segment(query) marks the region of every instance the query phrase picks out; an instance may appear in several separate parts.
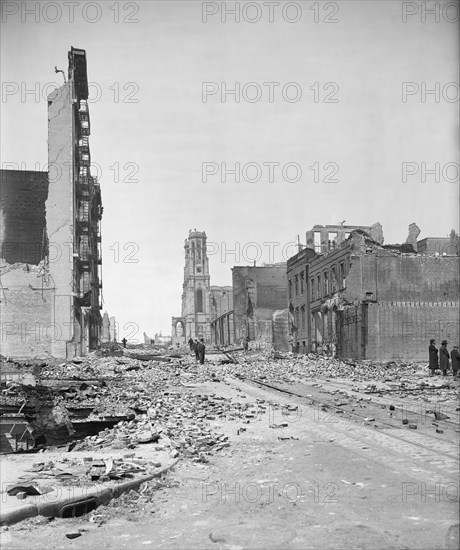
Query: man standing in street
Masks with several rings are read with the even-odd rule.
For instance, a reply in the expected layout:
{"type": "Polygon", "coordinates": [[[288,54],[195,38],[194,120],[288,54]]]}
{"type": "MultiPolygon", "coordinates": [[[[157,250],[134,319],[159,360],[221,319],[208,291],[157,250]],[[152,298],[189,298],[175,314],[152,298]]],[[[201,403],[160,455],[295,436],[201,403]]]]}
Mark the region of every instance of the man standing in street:
{"type": "Polygon", "coordinates": [[[450,356],[446,346],[447,346],[448,342],[444,339],[441,344],[441,347],[439,351],[440,353],[440,369],[442,372],[443,376],[447,376],[447,371],[450,367],[449,360],[450,356]]]}
{"type": "Polygon", "coordinates": [[[195,352],[195,359],[197,363],[199,360],[199,353],[200,343],[199,343],[197,338],[196,337],[193,344],[194,348],[193,348],[195,352]]]}
{"type": "Polygon", "coordinates": [[[202,337],[199,344],[199,356],[200,364],[204,364],[205,354],[205,345],[204,340],[202,337]]]}
{"type": "Polygon", "coordinates": [[[454,377],[457,376],[460,368],[460,354],[458,350],[458,346],[454,346],[451,355],[452,366],[453,374],[454,377]]]}
{"type": "Polygon", "coordinates": [[[190,349],[191,352],[195,351],[194,350],[194,341],[192,337],[191,337],[188,342],[190,349]]]}
{"type": "Polygon", "coordinates": [[[438,350],[435,345],[435,340],[431,338],[429,348],[429,362],[430,376],[433,376],[435,374],[435,370],[439,368],[438,363],[438,350]]]}

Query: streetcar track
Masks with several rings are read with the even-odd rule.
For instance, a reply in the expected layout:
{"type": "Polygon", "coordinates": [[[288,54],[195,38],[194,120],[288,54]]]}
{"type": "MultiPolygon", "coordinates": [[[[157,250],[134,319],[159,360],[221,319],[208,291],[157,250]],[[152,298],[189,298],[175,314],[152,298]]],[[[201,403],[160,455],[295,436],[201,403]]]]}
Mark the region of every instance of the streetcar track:
{"type": "MultiPolygon", "coordinates": [[[[440,454],[449,459],[457,461],[459,457],[442,451],[404,438],[381,430],[379,433],[387,437],[399,440],[406,444],[413,445],[431,453],[440,454]]],[[[296,397],[310,401],[311,405],[315,404],[324,405],[320,400],[304,396],[286,389],[276,387],[261,381],[243,377],[239,379],[244,382],[248,381],[253,383],[260,387],[260,386],[296,397]]],[[[355,412],[346,410],[346,412],[363,420],[365,419],[364,415],[355,412]]],[[[378,421],[381,423],[402,431],[402,428],[396,425],[383,421],[378,421]]],[[[345,410],[341,407],[332,403],[325,403],[328,405],[338,410],[344,411],[345,410]]],[[[373,427],[363,425],[364,428],[368,428],[369,430],[374,431],[373,427]]],[[[429,434],[423,434],[426,436],[430,437],[429,434]]],[[[439,439],[435,438],[438,441],[442,443],[439,439]]]]}
{"type": "MultiPolygon", "coordinates": [[[[367,395],[371,392],[364,392],[360,390],[353,389],[353,387],[343,382],[332,381],[326,381],[326,385],[334,387],[340,391],[353,392],[361,395],[367,395]]],[[[434,418],[431,420],[438,422],[442,422],[453,427],[458,427],[458,422],[459,412],[447,406],[443,409],[447,412],[458,419],[451,421],[445,419],[441,420],[437,420],[434,418]]],[[[377,398],[388,400],[390,400],[390,395],[385,395],[385,390],[381,390],[382,395],[377,395],[377,398]]],[[[437,406],[428,401],[424,401],[429,409],[429,405],[435,408],[437,406]]],[[[398,405],[395,406],[396,409],[403,410],[405,404],[402,404],[402,406],[398,405]]],[[[407,395],[403,396],[391,397],[392,402],[399,397],[407,398],[407,395]]],[[[416,406],[416,402],[413,401],[409,403],[412,406],[416,406]]],[[[410,412],[417,413],[417,411],[406,409],[410,412]]],[[[399,389],[396,391],[406,391],[405,389],[399,389]]],[[[410,394],[410,389],[406,392],[410,394]]],[[[440,388],[431,388],[435,390],[440,388]]],[[[379,391],[374,393],[380,393],[379,391]]]]}

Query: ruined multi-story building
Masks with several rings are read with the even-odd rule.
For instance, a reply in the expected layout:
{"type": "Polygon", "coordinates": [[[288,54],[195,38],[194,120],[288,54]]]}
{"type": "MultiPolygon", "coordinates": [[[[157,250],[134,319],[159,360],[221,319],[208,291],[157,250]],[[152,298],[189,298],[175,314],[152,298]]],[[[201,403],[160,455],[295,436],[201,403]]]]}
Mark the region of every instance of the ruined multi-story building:
{"type": "Polygon", "coordinates": [[[98,347],[101,330],[100,298],[101,280],[101,238],[100,225],[102,210],[100,185],[90,172],[91,157],[89,145],[90,123],[88,104],[88,83],[85,51],[73,48],[69,53],[68,80],[48,96],[48,172],[24,172],[3,170],[1,174],[1,210],[3,221],[1,239],[1,355],[21,358],[32,357],[49,357],[70,358],[98,347]]]}
{"type": "MultiPolygon", "coordinates": [[[[318,294],[318,285],[329,285],[329,270],[324,277],[324,283],[316,274],[313,282],[309,273],[310,262],[319,256],[322,257],[332,253],[339,248],[343,254],[341,246],[349,237],[352,232],[356,230],[363,231],[370,235],[377,241],[383,243],[383,234],[381,225],[377,223],[371,226],[319,225],[315,225],[311,230],[306,232],[306,246],[295,255],[287,260],[288,287],[289,327],[291,345],[293,350],[304,354],[315,349],[313,342],[317,341],[312,336],[312,321],[317,313],[315,308],[312,314],[312,304],[318,294]]],[[[336,280],[340,277],[344,278],[345,264],[341,259],[337,268],[335,266],[331,274],[334,278],[332,285],[336,285],[336,280]]]]}
{"type": "MultiPolygon", "coordinates": [[[[379,242],[370,236],[371,232],[361,228],[351,231],[350,235],[338,245],[330,245],[324,240],[321,254],[303,251],[288,260],[288,275],[291,291],[290,308],[294,313],[291,329],[294,336],[293,348],[299,351],[325,352],[347,358],[385,360],[394,359],[425,360],[429,338],[459,343],[459,268],[458,255],[420,253],[416,251],[417,241],[400,245],[383,245],[383,234],[379,242]],[[303,295],[296,293],[295,278],[299,270],[303,269],[307,284],[303,295]],[[305,313],[305,327],[297,313],[303,306],[305,313]]],[[[414,239],[414,223],[410,225],[410,233],[414,239]]],[[[312,241],[307,232],[307,243],[311,245],[312,241]]]]}
{"type": "Polygon", "coordinates": [[[273,315],[275,311],[285,308],[287,303],[287,286],[286,263],[272,265],[258,266],[236,266],[232,268],[233,292],[234,342],[240,345],[246,338],[250,341],[255,341],[262,346],[271,347],[273,339],[273,315]]]}

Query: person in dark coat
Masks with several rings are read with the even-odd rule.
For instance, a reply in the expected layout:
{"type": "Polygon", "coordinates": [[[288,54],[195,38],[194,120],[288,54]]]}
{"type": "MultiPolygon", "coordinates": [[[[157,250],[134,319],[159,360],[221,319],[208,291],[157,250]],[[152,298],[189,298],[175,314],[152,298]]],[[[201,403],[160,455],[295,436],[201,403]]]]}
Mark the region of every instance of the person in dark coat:
{"type": "Polygon", "coordinates": [[[458,376],[458,373],[460,369],[460,354],[458,350],[458,346],[454,346],[452,351],[451,354],[452,368],[453,372],[453,376],[458,376]]]}
{"type": "Polygon", "coordinates": [[[200,344],[199,352],[199,356],[200,364],[204,364],[205,354],[205,350],[206,348],[203,337],[200,341],[199,346],[200,344]]]}
{"type": "Polygon", "coordinates": [[[195,357],[197,363],[199,360],[199,343],[197,338],[196,337],[194,341],[194,345],[195,357]]]}
{"type": "Polygon", "coordinates": [[[429,348],[429,362],[430,376],[433,376],[435,374],[435,370],[439,368],[438,361],[438,350],[435,345],[435,340],[431,338],[429,348]]]}
{"type": "Polygon", "coordinates": [[[194,342],[193,338],[190,338],[188,342],[190,349],[191,352],[195,351],[194,350],[194,342]]]}
{"type": "Polygon", "coordinates": [[[440,355],[440,369],[442,372],[443,376],[447,376],[447,370],[450,369],[450,363],[449,361],[450,355],[446,347],[448,342],[444,339],[441,344],[441,347],[439,351],[440,355]]]}

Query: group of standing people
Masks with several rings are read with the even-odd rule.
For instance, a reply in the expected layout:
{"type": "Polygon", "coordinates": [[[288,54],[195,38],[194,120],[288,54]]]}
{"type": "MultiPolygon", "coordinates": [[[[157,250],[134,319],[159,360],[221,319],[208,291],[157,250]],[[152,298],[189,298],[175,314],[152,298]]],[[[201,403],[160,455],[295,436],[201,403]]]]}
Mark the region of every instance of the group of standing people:
{"type": "Polygon", "coordinates": [[[188,342],[190,349],[193,354],[194,351],[195,355],[196,362],[200,361],[200,364],[204,364],[205,355],[205,351],[206,347],[203,338],[201,338],[199,342],[197,338],[194,338],[196,339],[190,338],[188,342]]]}
{"type": "Polygon", "coordinates": [[[450,354],[447,348],[448,341],[444,340],[441,343],[441,347],[437,350],[435,339],[431,339],[429,347],[429,362],[430,376],[434,376],[436,369],[441,369],[443,376],[447,376],[447,372],[450,368],[452,363],[453,376],[457,376],[460,368],[460,354],[457,346],[454,346],[450,354]],[[439,353],[439,359],[437,358],[439,353]]]}

